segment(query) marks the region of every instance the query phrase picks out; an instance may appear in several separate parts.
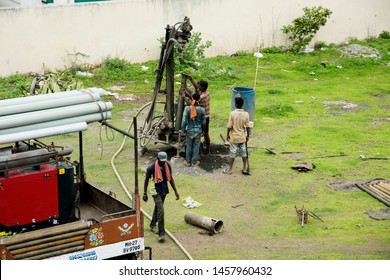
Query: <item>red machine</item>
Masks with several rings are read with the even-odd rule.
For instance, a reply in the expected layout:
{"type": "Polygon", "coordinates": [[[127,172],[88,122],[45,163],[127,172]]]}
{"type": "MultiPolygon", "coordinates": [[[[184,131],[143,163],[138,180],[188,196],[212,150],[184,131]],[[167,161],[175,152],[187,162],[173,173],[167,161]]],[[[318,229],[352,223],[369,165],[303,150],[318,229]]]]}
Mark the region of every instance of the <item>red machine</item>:
{"type": "MultiPolygon", "coordinates": [[[[134,259],[143,258],[143,251],[147,249],[151,259],[151,247],[145,247],[144,240],[144,223],[140,205],[137,182],[137,174],[135,180],[135,188],[130,206],[123,203],[94,187],[85,181],[83,162],[83,150],[82,131],[79,132],[80,156],[79,161],[70,161],[69,157],[62,156],[71,154],[58,146],[44,144],[36,139],[15,143],[15,146],[0,147],[0,253],[2,259],[53,259],[68,260],[91,259],[134,259]]],[[[103,121],[103,123],[133,139],[135,143],[134,153],[137,153],[137,132],[135,124],[134,135],[124,132],[103,121]]],[[[137,168],[137,154],[135,154],[135,168],[137,168]]]]}
{"type": "Polygon", "coordinates": [[[59,218],[58,183],[57,171],[52,165],[46,164],[42,164],[38,170],[34,168],[29,168],[13,170],[9,171],[8,178],[0,177],[0,184],[2,191],[0,197],[0,224],[7,228],[28,226],[29,225],[49,221],[53,222],[59,218]]]}

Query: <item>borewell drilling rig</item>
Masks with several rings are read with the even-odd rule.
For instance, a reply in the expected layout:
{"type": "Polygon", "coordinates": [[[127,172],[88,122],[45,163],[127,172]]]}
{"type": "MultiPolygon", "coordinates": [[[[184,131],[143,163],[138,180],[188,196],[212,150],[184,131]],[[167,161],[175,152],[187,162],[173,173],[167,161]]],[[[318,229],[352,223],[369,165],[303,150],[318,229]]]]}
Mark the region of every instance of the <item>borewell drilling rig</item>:
{"type": "MultiPolygon", "coordinates": [[[[184,108],[184,101],[179,94],[175,95],[174,84],[175,71],[174,70],[174,49],[177,48],[180,60],[184,46],[188,43],[191,34],[192,26],[188,17],[185,17],[183,21],[179,22],[172,26],[167,25],[165,34],[165,38],[162,43],[158,67],[156,71],[156,79],[151,104],[143,125],[140,125],[140,144],[144,149],[151,140],[156,144],[161,143],[176,147],[178,153],[183,146],[180,137],[180,131],[184,108]],[[158,95],[162,93],[165,95],[164,109],[161,115],[156,115],[156,106],[158,102],[158,95]],[[162,84],[165,72],[165,89],[162,89],[162,84]]],[[[182,74],[181,88],[185,88],[187,76],[182,74]]]]}

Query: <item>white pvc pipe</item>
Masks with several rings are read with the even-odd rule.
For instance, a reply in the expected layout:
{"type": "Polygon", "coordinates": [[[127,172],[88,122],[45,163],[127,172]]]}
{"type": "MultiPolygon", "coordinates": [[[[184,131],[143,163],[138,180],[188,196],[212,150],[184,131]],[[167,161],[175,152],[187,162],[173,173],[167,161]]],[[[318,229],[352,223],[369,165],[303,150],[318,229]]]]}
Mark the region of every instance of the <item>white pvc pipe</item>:
{"type": "Polygon", "coordinates": [[[51,136],[70,133],[82,131],[87,130],[88,126],[86,122],[78,123],[73,124],[41,129],[27,131],[10,134],[4,135],[0,135],[0,144],[2,144],[20,141],[51,136]]]}
{"type": "Polygon", "coordinates": [[[99,93],[90,93],[92,94],[87,94],[76,96],[70,96],[66,95],[62,97],[62,96],[57,99],[52,99],[35,102],[22,103],[14,105],[6,106],[0,108],[0,116],[3,116],[22,113],[43,110],[54,108],[63,107],[80,104],[99,101],[102,99],[99,93]]]}
{"type": "Polygon", "coordinates": [[[0,101],[0,107],[21,104],[25,104],[49,100],[57,100],[60,98],[72,97],[77,96],[84,95],[88,95],[92,93],[96,93],[100,95],[101,96],[108,94],[107,93],[104,89],[98,88],[88,88],[86,89],[74,90],[63,92],[52,93],[46,94],[36,95],[24,97],[8,99],[0,101]]]}
{"type": "Polygon", "coordinates": [[[7,116],[0,117],[0,130],[3,129],[45,122],[67,118],[69,118],[83,115],[103,112],[112,110],[112,102],[107,102],[97,101],[99,102],[88,103],[77,105],[51,109],[38,111],[34,112],[24,113],[7,116]]]}
{"type": "Polygon", "coordinates": [[[58,120],[39,123],[29,125],[21,126],[14,127],[0,130],[0,135],[4,135],[14,133],[33,130],[53,127],[70,124],[82,122],[90,123],[94,122],[98,122],[104,120],[112,119],[112,113],[109,111],[106,112],[98,113],[79,116],[71,118],[62,119],[58,120]]]}

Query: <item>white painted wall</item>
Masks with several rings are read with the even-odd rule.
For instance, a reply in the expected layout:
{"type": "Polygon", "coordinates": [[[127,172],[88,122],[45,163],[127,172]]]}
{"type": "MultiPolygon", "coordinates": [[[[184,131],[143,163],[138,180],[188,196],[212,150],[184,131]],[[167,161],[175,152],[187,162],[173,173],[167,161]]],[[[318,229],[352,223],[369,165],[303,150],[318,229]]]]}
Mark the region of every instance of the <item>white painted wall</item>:
{"type": "Polygon", "coordinates": [[[140,62],[152,59],[158,59],[160,46],[157,39],[164,36],[166,26],[175,24],[186,16],[190,18],[195,32],[202,32],[202,39],[212,41],[213,46],[207,50],[207,55],[231,54],[239,50],[256,50],[260,44],[266,47],[276,45],[284,45],[288,42],[285,35],[280,30],[283,25],[290,24],[293,19],[302,15],[304,7],[322,6],[329,9],[333,12],[326,26],[319,31],[315,39],[329,43],[339,43],[351,37],[364,38],[368,36],[376,36],[384,30],[390,31],[390,0],[382,0],[247,0],[127,0],[80,4],[50,5],[39,7],[11,8],[0,8],[0,75],[4,76],[18,72],[41,72],[45,69],[61,69],[73,62],[82,63],[98,63],[108,56],[123,58],[132,62],[140,62]],[[85,57],[73,55],[81,52],[85,57]]]}

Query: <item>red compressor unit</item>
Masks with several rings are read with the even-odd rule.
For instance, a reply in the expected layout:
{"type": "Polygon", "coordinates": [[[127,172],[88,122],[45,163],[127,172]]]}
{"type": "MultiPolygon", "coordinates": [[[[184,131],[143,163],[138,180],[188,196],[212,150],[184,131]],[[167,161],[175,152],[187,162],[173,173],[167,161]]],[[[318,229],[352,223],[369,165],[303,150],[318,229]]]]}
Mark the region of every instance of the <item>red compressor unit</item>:
{"type": "Polygon", "coordinates": [[[10,170],[8,174],[8,178],[0,177],[0,224],[4,227],[9,228],[17,226],[22,227],[26,225],[35,224],[42,222],[58,220],[59,215],[58,192],[58,184],[57,171],[51,164],[41,164],[39,170],[32,168],[19,169],[15,170],[10,170]]]}

